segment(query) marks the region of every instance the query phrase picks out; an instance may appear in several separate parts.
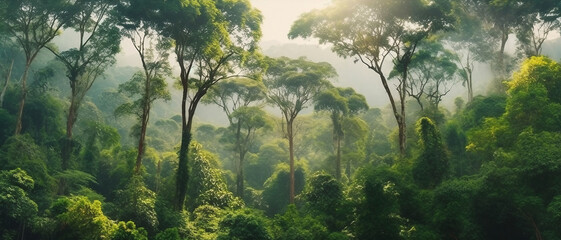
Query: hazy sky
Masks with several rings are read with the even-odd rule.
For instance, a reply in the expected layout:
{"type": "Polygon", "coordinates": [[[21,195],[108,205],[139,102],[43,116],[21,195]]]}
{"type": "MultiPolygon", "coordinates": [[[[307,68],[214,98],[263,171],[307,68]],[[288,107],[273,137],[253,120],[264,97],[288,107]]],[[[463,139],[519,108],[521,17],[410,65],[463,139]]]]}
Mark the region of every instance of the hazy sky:
{"type": "Polygon", "coordinates": [[[332,1],[328,0],[250,0],[253,7],[259,9],[262,13],[264,17],[262,28],[263,35],[262,42],[277,41],[281,43],[292,42],[303,42],[303,40],[289,40],[287,35],[293,22],[303,13],[307,12],[313,9],[320,9],[326,7],[332,1]]]}

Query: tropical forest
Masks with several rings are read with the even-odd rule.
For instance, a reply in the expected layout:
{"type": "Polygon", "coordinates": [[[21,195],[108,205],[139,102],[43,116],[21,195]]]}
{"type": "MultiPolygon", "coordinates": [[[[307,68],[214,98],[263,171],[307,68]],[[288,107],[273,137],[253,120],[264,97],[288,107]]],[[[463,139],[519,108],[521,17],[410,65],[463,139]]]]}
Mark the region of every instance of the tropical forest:
{"type": "Polygon", "coordinates": [[[215,240],[561,240],[561,1],[553,0],[0,0],[0,240],[215,240]]]}

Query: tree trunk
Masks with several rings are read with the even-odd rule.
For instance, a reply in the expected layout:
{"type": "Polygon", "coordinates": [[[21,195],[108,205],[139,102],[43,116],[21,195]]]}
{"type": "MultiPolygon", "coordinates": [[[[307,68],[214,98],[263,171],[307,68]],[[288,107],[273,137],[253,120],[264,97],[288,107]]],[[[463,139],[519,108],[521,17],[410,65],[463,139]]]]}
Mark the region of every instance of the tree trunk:
{"type": "Polygon", "coordinates": [[[150,108],[148,99],[144,104],[143,108],[143,112],[141,122],[141,129],[138,144],[138,150],[136,160],[135,172],[136,174],[140,174],[140,170],[141,168],[143,155],[145,151],[145,139],[147,128],[147,126],[149,119],[150,108]]]}
{"type": "Polygon", "coordinates": [[[290,173],[289,182],[290,186],[289,195],[289,202],[290,204],[294,204],[295,192],[295,184],[294,163],[294,146],[293,139],[294,141],[293,130],[293,119],[289,120],[287,120],[287,132],[289,144],[289,159],[290,173]]]}
{"type": "Polygon", "coordinates": [[[150,84],[151,79],[150,74],[147,69],[142,53],[141,58],[143,64],[145,75],[144,94],[142,104],[141,129],[138,143],[137,152],[135,171],[136,174],[140,174],[140,170],[141,168],[143,155],[145,151],[145,139],[151,106],[150,98],[151,82],[150,84]]]}
{"type": "Polygon", "coordinates": [[[351,160],[352,159],[348,158],[346,164],[346,173],[348,178],[350,179],[351,177],[351,160]]]}
{"type": "MultiPolygon", "coordinates": [[[[405,132],[405,122],[401,119],[405,116],[401,116],[397,109],[397,107],[386,78],[381,69],[377,69],[379,70],[374,70],[379,76],[390,101],[392,107],[393,113],[399,128],[399,146],[401,155],[404,156],[405,154],[406,145],[405,132]]],[[[402,107],[401,105],[402,111],[401,111],[403,114],[404,110],[404,106],[402,101],[402,107]]]]}
{"type": "Polygon", "coordinates": [[[241,198],[243,201],[244,197],[244,189],[243,164],[244,156],[242,152],[240,152],[240,158],[237,165],[237,173],[236,184],[237,190],[236,188],[237,194],[237,196],[241,198]]]}
{"type": "Polygon", "coordinates": [[[244,197],[243,171],[243,162],[245,155],[243,147],[242,149],[241,138],[241,125],[240,120],[238,120],[236,132],[236,150],[237,150],[239,154],[239,158],[236,164],[236,192],[237,196],[243,199],[244,197]]]}
{"type": "Polygon", "coordinates": [[[398,125],[399,135],[399,141],[400,153],[402,157],[405,156],[406,148],[406,125],[404,119],[401,117],[399,117],[397,121],[398,125]]]}
{"type": "Polygon", "coordinates": [[[27,77],[31,62],[27,60],[24,71],[22,79],[22,85],[21,94],[20,105],[19,107],[17,120],[16,122],[15,135],[19,135],[21,131],[22,127],[22,121],[24,106],[27,93],[26,84],[27,77]]]}
{"type": "Polygon", "coordinates": [[[468,79],[467,83],[468,87],[468,103],[471,103],[473,99],[473,91],[472,78],[472,74],[471,70],[468,70],[468,79]]]}
{"type": "Polygon", "coordinates": [[[400,103],[400,114],[398,119],[397,120],[399,131],[399,139],[400,153],[402,157],[404,157],[406,153],[406,131],[405,110],[405,106],[406,102],[405,102],[408,73],[408,63],[405,63],[405,70],[403,71],[401,89],[399,89],[400,103]]]}
{"type": "Polygon", "coordinates": [[[339,182],[341,179],[341,137],[339,136],[337,136],[337,147],[336,164],[336,178],[339,182]]]}
{"type": "Polygon", "coordinates": [[[72,84],[73,82],[71,81],[71,87],[72,91],[71,96],[71,103],[69,107],[68,112],[66,127],[67,128],[66,133],[66,139],[63,140],[62,144],[61,155],[61,159],[62,163],[61,164],[62,170],[67,170],[70,166],[70,161],[74,146],[72,139],[73,132],[73,126],[77,118],[78,104],[76,98],[75,86],[72,84]]]}
{"type": "Polygon", "coordinates": [[[502,83],[500,82],[507,78],[507,72],[505,62],[504,63],[505,54],[504,54],[507,41],[508,41],[508,33],[507,29],[504,29],[500,32],[502,32],[501,39],[501,43],[498,58],[499,70],[498,68],[499,79],[497,80],[501,81],[497,83],[499,87],[502,83]]]}
{"type": "Polygon", "coordinates": [[[12,70],[13,68],[14,60],[12,60],[10,67],[8,71],[4,86],[1,93],[0,94],[0,108],[4,107],[3,106],[3,104],[5,93],[7,90],[8,84],[11,77],[12,70]]]}
{"type": "Polygon", "coordinates": [[[76,98],[74,93],[72,93],[71,102],[68,112],[67,121],[67,126],[66,136],[68,139],[72,139],[73,131],[73,126],[76,120],[77,120],[78,102],[77,104],[76,98]]]}
{"type": "Polygon", "coordinates": [[[187,189],[187,183],[189,178],[188,171],[188,156],[189,146],[191,139],[191,133],[190,129],[192,116],[189,113],[189,120],[187,120],[186,111],[186,107],[188,90],[185,84],[183,88],[182,103],[182,135],[180,148],[179,153],[179,159],[177,172],[176,177],[176,193],[175,206],[176,210],[182,210],[184,205],[185,198],[187,189]]]}

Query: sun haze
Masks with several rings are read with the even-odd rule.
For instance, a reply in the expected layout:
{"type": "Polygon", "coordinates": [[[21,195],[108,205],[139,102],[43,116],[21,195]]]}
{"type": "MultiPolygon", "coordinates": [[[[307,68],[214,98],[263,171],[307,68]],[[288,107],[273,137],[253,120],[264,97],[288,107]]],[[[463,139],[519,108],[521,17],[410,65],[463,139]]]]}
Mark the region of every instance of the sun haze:
{"type": "Polygon", "coordinates": [[[290,41],[298,41],[310,43],[316,41],[297,39],[299,40],[289,40],[287,36],[288,33],[292,24],[300,15],[313,9],[320,9],[326,7],[332,1],[328,0],[251,0],[252,6],[260,10],[264,16],[262,28],[263,35],[262,42],[277,42],[282,43],[290,41]]]}

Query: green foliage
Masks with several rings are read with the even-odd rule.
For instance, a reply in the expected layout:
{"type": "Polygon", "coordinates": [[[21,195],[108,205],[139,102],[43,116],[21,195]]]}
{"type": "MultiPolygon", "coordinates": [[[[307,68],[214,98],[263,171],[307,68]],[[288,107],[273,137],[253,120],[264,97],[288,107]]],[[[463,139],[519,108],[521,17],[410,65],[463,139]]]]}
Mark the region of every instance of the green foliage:
{"type": "Polygon", "coordinates": [[[322,221],[330,232],[339,231],[343,230],[347,220],[345,216],[351,210],[346,208],[346,203],[343,194],[343,188],[340,183],[335,180],[332,176],[322,172],[316,172],[311,177],[306,188],[302,194],[307,203],[307,207],[310,211],[317,219],[322,221]]]}
{"type": "Polygon", "coordinates": [[[316,219],[309,215],[302,214],[297,210],[295,205],[289,205],[286,211],[284,214],[276,216],[273,221],[273,233],[274,239],[283,240],[296,240],[315,239],[313,240],[327,239],[328,235],[327,229],[316,219]]]}
{"type": "Polygon", "coordinates": [[[77,170],[66,170],[56,174],[53,176],[58,182],[58,194],[65,195],[72,193],[74,193],[82,188],[97,184],[95,177],[87,173],[77,170]]]}
{"type": "Polygon", "coordinates": [[[506,96],[492,95],[487,97],[479,96],[475,97],[466,107],[459,117],[461,126],[464,130],[468,130],[477,126],[483,124],[486,118],[494,117],[498,117],[502,115],[505,111],[506,103],[506,96]]]}
{"type": "MultiPolygon", "coordinates": [[[[416,99],[421,108],[424,109],[422,102],[426,97],[432,108],[438,109],[439,104],[444,96],[452,89],[452,85],[457,81],[457,77],[458,67],[455,61],[457,58],[456,54],[444,48],[442,44],[434,39],[429,39],[420,43],[417,51],[412,57],[410,61],[408,83],[406,89],[408,95],[416,99]]],[[[400,77],[401,74],[397,68],[399,65],[395,67],[389,78],[400,77]]]]}
{"type": "Polygon", "coordinates": [[[90,121],[85,124],[82,136],[83,138],[82,147],[78,161],[78,168],[99,178],[103,175],[103,165],[107,163],[103,161],[102,152],[110,149],[114,147],[120,146],[120,136],[116,129],[103,123],[90,121]]]}
{"type": "Polygon", "coordinates": [[[0,170],[9,170],[17,168],[20,168],[25,171],[28,175],[32,177],[35,183],[35,188],[30,193],[31,198],[40,206],[40,209],[46,209],[50,204],[52,194],[51,189],[53,189],[55,184],[54,179],[49,174],[46,164],[46,157],[41,148],[35,144],[33,140],[28,134],[10,137],[0,148],[0,170]]]}
{"type": "Polygon", "coordinates": [[[191,146],[190,159],[192,159],[190,179],[188,186],[188,209],[195,209],[202,205],[209,205],[220,208],[238,208],[242,206],[241,200],[234,197],[227,187],[221,171],[217,167],[217,160],[215,156],[209,152],[204,150],[200,144],[193,142],[191,146]]]}
{"type": "MultiPolygon", "coordinates": [[[[315,97],[315,105],[314,107],[316,111],[326,111],[331,113],[331,117],[333,128],[333,138],[335,147],[336,165],[335,163],[336,169],[335,171],[337,180],[341,178],[341,143],[344,137],[348,127],[357,126],[350,121],[349,122],[350,117],[363,111],[369,110],[365,97],[357,93],[351,88],[332,88],[322,92],[315,97]]],[[[352,133],[352,130],[357,130],[351,128],[350,132],[352,133]]],[[[366,132],[360,130],[357,132],[366,132]]]]}
{"type": "MultiPolygon", "coordinates": [[[[518,137],[515,149],[517,161],[513,164],[521,173],[530,177],[536,177],[541,179],[545,176],[552,174],[558,174],[561,170],[561,163],[559,159],[561,156],[561,150],[556,146],[560,146],[561,142],[561,134],[557,132],[546,132],[534,133],[531,128],[521,133],[518,137]]],[[[544,180],[540,180],[541,184],[545,184],[544,180]]]]}
{"type": "Polygon", "coordinates": [[[450,151],[450,171],[451,175],[458,176],[462,176],[468,174],[473,174],[477,171],[479,166],[474,166],[474,162],[472,158],[471,160],[466,153],[466,146],[468,142],[467,136],[456,121],[449,121],[446,125],[444,131],[443,137],[447,147],[450,151]]]}
{"type": "Polygon", "coordinates": [[[451,236],[457,236],[463,239],[482,239],[481,232],[475,221],[475,212],[476,204],[473,200],[477,195],[481,187],[481,182],[476,179],[471,180],[456,179],[444,182],[434,190],[434,207],[435,211],[432,217],[435,225],[442,237],[451,236]]]}
{"type": "Polygon", "coordinates": [[[296,59],[289,59],[285,57],[277,59],[267,59],[269,67],[263,82],[268,89],[268,100],[276,106],[280,108],[285,118],[292,120],[319,92],[330,85],[328,80],[336,76],[337,74],[331,65],[327,63],[317,63],[311,62],[304,58],[296,59]]]}
{"type": "Polygon", "coordinates": [[[168,228],[161,232],[156,235],[155,240],[181,240],[178,229],[176,228],[168,228]]]}
{"type": "Polygon", "coordinates": [[[52,144],[62,137],[64,132],[63,119],[64,119],[63,112],[63,105],[60,99],[58,99],[48,94],[44,94],[36,97],[31,97],[27,100],[26,107],[24,110],[23,125],[22,132],[30,134],[36,142],[37,144],[42,145],[52,144]]]}
{"type": "Polygon", "coordinates": [[[134,174],[130,181],[125,187],[125,188],[116,192],[116,197],[115,204],[118,210],[118,219],[132,221],[137,224],[137,225],[146,229],[151,233],[155,233],[158,226],[158,221],[157,214],[155,210],[156,194],[152,191],[146,188],[143,179],[140,175],[134,174]]]}
{"type": "Polygon", "coordinates": [[[26,223],[31,222],[38,212],[38,207],[36,203],[29,198],[29,192],[34,188],[34,181],[23,169],[18,168],[9,171],[5,170],[0,171],[0,216],[3,216],[0,220],[0,237],[4,239],[11,235],[13,238],[17,234],[21,234],[21,226],[25,227],[26,223]]]}
{"type": "Polygon", "coordinates": [[[131,221],[126,222],[120,221],[117,225],[110,239],[113,240],[148,240],[147,233],[143,228],[138,228],[137,230],[135,223],[131,221]]]}
{"type": "MultiPolygon", "coordinates": [[[[188,232],[187,227],[188,229],[187,222],[189,218],[186,211],[180,211],[182,212],[175,211],[171,202],[172,196],[167,197],[170,199],[164,199],[163,195],[160,191],[160,194],[156,200],[155,206],[155,210],[157,214],[159,226],[159,229],[174,229],[183,236],[188,232]]],[[[174,185],[169,184],[168,188],[172,189],[170,188],[174,185]]]]}
{"type": "Polygon", "coordinates": [[[508,84],[508,94],[471,97],[474,62],[488,60],[494,70],[509,72],[507,53],[493,61],[500,40],[504,44],[515,32],[520,50],[528,56],[541,52],[539,29],[558,28],[561,7],[557,1],[503,0],[404,1],[398,0],[335,0],[330,7],[303,14],[291,29],[290,37],[315,37],[328,44],[342,57],[351,57],[378,73],[387,92],[395,92],[386,81],[384,61],[394,63],[399,95],[388,108],[366,110],[365,98],[351,89],[333,88],[319,93],[337,73],[329,64],[311,62],[305,59],[267,58],[256,52],[262,15],[245,0],[191,0],[62,1],[0,0],[0,74],[4,77],[12,58],[15,64],[0,113],[0,239],[375,239],[560,239],[561,229],[561,65],[545,56],[526,59],[508,84]],[[152,107],[158,114],[150,120],[138,174],[134,174],[136,149],[132,148],[128,119],[113,119],[112,111],[127,101],[118,111],[147,116],[147,103],[171,97],[166,89],[165,71],[155,74],[147,87],[146,75],[134,67],[118,68],[109,73],[103,87],[90,85],[112,64],[122,35],[146,47],[145,70],[168,66],[168,49],[174,47],[186,104],[186,120],[180,114],[164,120],[169,108],[158,103],[152,107]],[[470,97],[466,105],[456,100],[456,114],[449,114],[442,108],[430,107],[421,112],[399,112],[399,102],[408,103],[406,93],[412,94],[423,83],[434,106],[448,89],[423,82],[430,78],[435,82],[453,80],[458,63],[470,97]],[[195,122],[193,138],[203,144],[184,144],[178,153],[178,142],[189,143],[197,103],[216,103],[226,112],[231,124],[228,128],[195,122]],[[283,138],[262,135],[273,126],[261,107],[264,98],[283,110],[283,138]],[[60,53],[54,43],[48,46],[60,61],[50,65],[51,53],[37,53],[59,33],[60,25],[73,32],[84,45],[62,43],[60,53]],[[419,142],[410,142],[408,155],[396,156],[391,144],[399,135],[390,122],[395,116],[402,135],[419,142]],[[286,159],[295,160],[296,205],[290,205],[290,169],[286,159]],[[64,137],[64,116],[68,114],[70,126],[77,120],[73,139],[64,137]],[[346,164],[346,174],[335,171],[333,150],[339,148],[340,164],[346,164]],[[319,113],[295,119],[314,99],[319,113]],[[438,44],[421,43],[421,39],[438,40],[457,51],[458,57],[438,44]],[[434,31],[450,27],[460,30],[451,36],[446,32],[434,37],[434,31]],[[244,194],[247,205],[264,211],[245,208],[243,201],[232,194],[231,189],[244,194]],[[58,97],[71,93],[69,112],[64,110],[65,101],[58,97]],[[70,79],[70,89],[58,91],[63,82],[64,74],[70,79]],[[12,137],[19,117],[23,123],[22,133],[12,137]],[[411,116],[427,116],[419,120],[415,130],[411,116]],[[26,105],[20,117],[18,103],[24,99],[26,105]],[[308,169],[319,170],[306,180],[308,169]],[[24,50],[17,53],[13,43],[24,50]]]}
{"type": "Polygon", "coordinates": [[[417,132],[419,136],[419,141],[421,148],[421,155],[416,159],[412,169],[414,178],[421,188],[434,188],[444,179],[448,171],[449,164],[448,161],[448,154],[441,140],[440,132],[438,130],[435,124],[428,118],[425,117],[418,120],[417,125],[417,132]]]}
{"type": "Polygon", "coordinates": [[[11,135],[13,131],[13,126],[15,126],[15,117],[9,113],[6,109],[2,108],[0,108],[0,144],[3,144],[11,135]]]}
{"type": "Polygon", "coordinates": [[[87,198],[78,196],[62,200],[58,200],[54,207],[55,208],[54,213],[60,213],[56,216],[57,222],[57,227],[54,234],[60,239],[111,239],[111,237],[115,224],[102,213],[101,206],[101,202],[97,201],[90,202],[87,198]]]}
{"type": "Polygon", "coordinates": [[[513,75],[513,79],[509,84],[509,98],[507,102],[505,117],[513,128],[519,131],[526,127],[531,126],[537,130],[558,131],[561,123],[561,80],[559,76],[561,73],[561,65],[558,63],[546,57],[533,57],[523,62],[519,71],[513,75]]]}
{"type": "Polygon", "coordinates": [[[230,114],[240,107],[246,107],[254,103],[258,103],[265,98],[266,89],[262,82],[246,78],[234,78],[232,79],[227,79],[216,84],[209,92],[207,98],[203,98],[202,101],[216,104],[222,108],[231,122],[230,114]]]}
{"type": "Polygon", "coordinates": [[[266,143],[262,145],[259,149],[258,155],[256,157],[252,157],[248,159],[248,163],[245,165],[246,179],[250,186],[257,189],[263,189],[264,184],[267,179],[273,174],[276,165],[280,163],[285,161],[289,158],[287,149],[286,142],[280,142],[274,143],[266,143]]]}
{"type": "Polygon", "coordinates": [[[353,213],[356,220],[350,226],[351,233],[358,239],[400,239],[400,225],[404,222],[400,215],[400,208],[398,198],[400,194],[398,191],[399,186],[396,182],[396,176],[392,172],[385,168],[371,169],[364,169],[357,173],[354,182],[356,190],[352,195],[352,199],[354,207],[353,213]]]}
{"type": "Polygon", "coordinates": [[[190,237],[193,239],[200,239],[205,240],[216,239],[217,236],[220,229],[220,222],[226,213],[226,211],[214,206],[208,205],[201,205],[194,210],[191,216],[191,220],[189,228],[190,232],[190,237]]]}
{"type": "MultiPolygon", "coordinates": [[[[286,163],[282,163],[277,165],[274,173],[270,177],[264,184],[264,190],[262,194],[264,203],[266,207],[266,212],[268,216],[273,216],[284,211],[289,204],[289,174],[289,167],[286,163]]],[[[295,194],[298,194],[303,191],[305,184],[305,173],[303,167],[297,167],[295,171],[295,194]]]]}
{"type": "Polygon", "coordinates": [[[267,219],[259,213],[248,209],[227,214],[224,218],[220,223],[221,231],[216,239],[223,240],[229,239],[246,240],[259,239],[268,240],[272,239],[267,229],[268,225],[267,219]]]}

